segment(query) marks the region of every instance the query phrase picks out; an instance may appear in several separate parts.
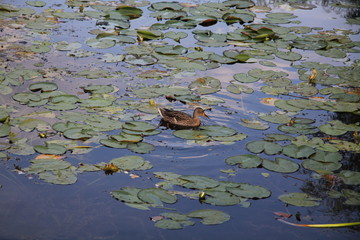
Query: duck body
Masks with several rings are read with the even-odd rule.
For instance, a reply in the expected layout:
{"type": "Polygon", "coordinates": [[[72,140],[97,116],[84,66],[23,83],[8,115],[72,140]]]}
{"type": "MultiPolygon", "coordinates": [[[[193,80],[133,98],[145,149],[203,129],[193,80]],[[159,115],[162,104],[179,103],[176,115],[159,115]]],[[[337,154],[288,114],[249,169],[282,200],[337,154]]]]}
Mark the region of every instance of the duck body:
{"type": "Polygon", "coordinates": [[[201,121],[199,117],[200,116],[208,117],[202,108],[196,108],[194,111],[193,116],[190,115],[186,113],[179,111],[170,110],[165,108],[158,108],[159,114],[160,114],[162,118],[162,122],[160,122],[160,125],[164,125],[169,128],[174,128],[178,129],[193,128],[199,127],[201,125],[201,121]]]}

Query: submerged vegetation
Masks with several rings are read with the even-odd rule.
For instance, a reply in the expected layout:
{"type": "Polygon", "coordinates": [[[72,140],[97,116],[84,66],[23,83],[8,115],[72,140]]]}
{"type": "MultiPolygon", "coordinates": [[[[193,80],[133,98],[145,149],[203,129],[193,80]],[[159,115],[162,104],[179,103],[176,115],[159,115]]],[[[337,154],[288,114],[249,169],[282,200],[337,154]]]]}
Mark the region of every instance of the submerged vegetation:
{"type": "MultiPolygon", "coordinates": [[[[302,3],[290,3],[285,11],[273,11],[270,7],[245,0],[230,0],[218,2],[197,3],[154,1],[114,1],[69,0],[58,4],[39,1],[28,1],[17,4],[0,4],[1,43],[0,98],[0,160],[5,162],[18,157],[26,161],[25,165],[14,167],[17,172],[37,177],[46,183],[67,185],[75,184],[83,172],[105,172],[107,176],[130,171],[133,179],[146,171],[155,182],[152,187],[122,186],[111,191],[111,196],[129,206],[138,209],[162,208],[168,211],[152,218],[157,228],[180,229],[194,224],[199,217],[204,225],[220,224],[230,220],[231,214],[213,207],[238,205],[249,208],[252,201],[268,198],[277,198],[285,204],[303,207],[314,207],[326,203],[325,199],[341,199],[343,205],[359,207],[360,203],[360,178],[358,157],[360,152],[359,138],[360,88],[359,42],[353,40],[359,33],[360,17],[346,19],[350,29],[324,29],[320,27],[301,26],[296,14],[297,10],[312,11],[317,5],[302,3]],[[227,179],[211,177],[202,172],[192,175],[157,170],[157,163],[146,159],[159,148],[170,147],[176,141],[181,141],[181,146],[204,148],[208,146],[238,146],[231,156],[217,156],[228,169],[220,171],[227,179]],[[302,172],[309,175],[308,184],[331,184],[321,193],[299,189],[304,192],[285,192],[279,196],[272,194],[272,189],[247,182],[228,181],[242,170],[250,171],[261,167],[265,179],[272,174],[289,174],[302,172]],[[169,106],[190,112],[197,107],[212,109],[207,120],[199,128],[172,131],[157,127],[160,117],[156,108],[169,106]],[[183,209],[174,209],[179,198],[196,199],[208,207],[184,213],[183,209]],[[90,156],[94,149],[105,152],[102,161],[74,163],[73,159],[83,155],[90,156]],[[248,98],[254,108],[241,114],[242,98],[248,98]],[[118,158],[106,159],[106,152],[109,148],[118,150],[118,158]],[[230,81],[222,76],[228,69],[232,69],[230,81]]],[[[360,5],[347,5],[334,5],[334,7],[360,8],[360,5]]]]}

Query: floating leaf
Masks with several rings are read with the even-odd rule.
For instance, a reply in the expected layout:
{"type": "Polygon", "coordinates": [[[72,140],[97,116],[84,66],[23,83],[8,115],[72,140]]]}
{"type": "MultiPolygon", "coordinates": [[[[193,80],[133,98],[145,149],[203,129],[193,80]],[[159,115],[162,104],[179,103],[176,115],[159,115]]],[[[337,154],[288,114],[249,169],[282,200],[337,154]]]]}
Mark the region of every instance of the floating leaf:
{"type": "Polygon", "coordinates": [[[50,154],[59,155],[64,154],[67,150],[65,147],[59,144],[53,143],[49,143],[45,142],[45,146],[41,145],[38,145],[34,146],[34,150],[40,153],[45,154],[50,154]]]}
{"type": "Polygon", "coordinates": [[[262,166],[267,169],[271,171],[283,173],[290,173],[295,172],[299,169],[299,165],[296,163],[290,160],[284,158],[278,157],[274,159],[276,160],[274,161],[272,161],[267,159],[263,159],[263,161],[262,166]]]}
{"type": "Polygon", "coordinates": [[[139,191],[138,196],[138,198],[147,203],[154,204],[158,206],[160,206],[163,204],[160,202],[166,202],[164,203],[172,204],[176,202],[177,201],[177,197],[174,195],[169,194],[166,190],[159,188],[147,188],[149,189],[144,189],[139,191]]]}
{"type": "Polygon", "coordinates": [[[138,142],[140,143],[134,143],[128,144],[127,148],[132,151],[136,153],[144,154],[149,153],[155,149],[155,146],[151,144],[143,142],[138,142]]]}
{"type": "Polygon", "coordinates": [[[259,156],[250,154],[246,154],[242,155],[238,155],[230,157],[229,157],[226,159],[225,160],[226,163],[230,165],[237,165],[241,168],[255,168],[259,166],[262,162],[262,160],[259,156]]]}
{"type": "Polygon", "coordinates": [[[111,195],[118,200],[128,203],[144,203],[143,201],[138,198],[138,193],[139,193],[141,189],[140,188],[128,187],[124,187],[120,189],[122,190],[116,190],[111,192],[111,195]]]}
{"type": "Polygon", "coordinates": [[[202,210],[197,210],[193,211],[186,215],[189,217],[196,218],[200,218],[202,219],[201,222],[206,225],[211,225],[220,224],[230,220],[230,215],[229,215],[226,213],[218,210],[208,209],[200,209],[202,210]]]}
{"type": "Polygon", "coordinates": [[[48,92],[57,90],[57,88],[58,88],[56,84],[51,82],[40,82],[38,83],[34,83],[29,86],[29,88],[31,91],[35,91],[48,92]]]}
{"type": "Polygon", "coordinates": [[[227,191],[228,191],[237,196],[241,197],[258,199],[265,198],[269,197],[271,194],[271,192],[267,189],[263,187],[255,185],[244,183],[240,183],[239,186],[235,187],[226,187],[227,191]]]}
{"type": "Polygon", "coordinates": [[[259,140],[258,141],[254,141],[250,142],[246,145],[246,148],[251,152],[255,153],[259,153],[263,152],[267,154],[272,155],[280,153],[282,150],[282,148],[279,144],[271,142],[259,140]]]}
{"type": "Polygon", "coordinates": [[[231,136],[236,134],[236,130],[233,129],[229,127],[216,125],[209,125],[207,126],[202,126],[200,127],[200,131],[207,135],[211,137],[224,137],[231,136]]]}
{"type": "Polygon", "coordinates": [[[241,122],[239,124],[245,127],[246,127],[259,130],[265,130],[269,128],[270,128],[270,127],[267,123],[259,121],[255,119],[251,120],[245,119],[241,119],[241,122]]]}
{"type": "Polygon", "coordinates": [[[135,170],[141,167],[145,162],[143,158],[139,156],[125,156],[117,158],[111,160],[109,163],[112,163],[121,169],[126,170],[135,170]]]}
{"type": "Polygon", "coordinates": [[[221,191],[211,190],[207,190],[205,191],[206,197],[204,201],[203,199],[203,202],[214,205],[219,206],[227,206],[236,205],[240,203],[240,198],[231,194],[227,192],[221,191]]]}
{"type": "Polygon", "coordinates": [[[305,193],[299,193],[293,192],[295,193],[282,194],[284,195],[279,196],[279,198],[282,202],[293,205],[303,207],[309,207],[318,206],[320,202],[316,202],[322,199],[318,198],[312,197],[311,196],[305,193]]]}
{"type": "Polygon", "coordinates": [[[218,186],[219,184],[219,182],[215,180],[205,176],[195,175],[182,175],[182,176],[178,178],[185,181],[185,183],[181,185],[188,188],[200,189],[213,188],[218,186]]]}
{"type": "Polygon", "coordinates": [[[173,135],[180,138],[188,140],[203,140],[208,138],[209,137],[204,131],[198,130],[185,129],[183,130],[178,130],[173,132],[173,135]]]}
{"type": "Polygon", "coordinates": [[[191,83],[189,86],[189,90],[190,89],[197,92],[199,94],[209,94],[217,92],[221,89],[221,83],[218,79],[211,77],[201,77],[203,78],[199,78],[191,83]]]}
{"type": "Polygon", "coordinates": [[[308,158],[316,152],[315,149],[309,146],[304,145],[298,146],[294,144],[290,144],[283,147],[283,153],[287,156],[294,158],[298,158],[299,159],[304,158],[308,158]]]}
{"type": "Polygon", "coordinates": [[[302,162],[302,166],[307,169],[320,172],[324,172],[328,171],[331,172],[337,170],[341,168],[342,164],[338,162],[322,162],[316,161],[309,159],[307,159],[302,162]]]}
{"type": "Polygon", "coordinates": [[[354,185],[359,185],[360,183],[360,172],[358,172],[347,170],[343,170],[339,172],[341,173],[336,174],[344,181],[345,184],[354,185]]]}
{"type": "Polygon", "coordinates": [[[276,51],[275,54],[278,58],[280,58],[284,60],[291,61],[296,61],[301,59],[303,57],[299,54],[294,52],[288,52],[276,51]]]}

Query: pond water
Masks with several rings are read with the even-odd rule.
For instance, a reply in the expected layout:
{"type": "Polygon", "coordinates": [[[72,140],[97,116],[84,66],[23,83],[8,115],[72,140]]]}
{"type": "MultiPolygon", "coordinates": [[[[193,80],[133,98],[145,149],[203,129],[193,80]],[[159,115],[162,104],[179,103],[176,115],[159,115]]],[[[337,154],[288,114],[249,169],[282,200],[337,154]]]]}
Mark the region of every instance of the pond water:
{"type": "Polygon", "coordinates": [[[312,228],[292,226],[276,219],[297,224],[329,224],[359,222],[360,216],[359,113],[360,108],[359,85],[359,1],[304,1],[211,1],[172,2],[148,1],[4,1],[0,4],[1,49],[0,99],[0,239],[18,240],[25,239],[255,239],[359,239],[360,227],[326,228],[312,228]],[[210,119],[201,118],[204,128],[177,131],[157,126],[160,120],[156,107],[165,107],[191,113],[196,106],[203,107],[210,119]],[[179,100],[169,102],[169,96],[179,100]]]}

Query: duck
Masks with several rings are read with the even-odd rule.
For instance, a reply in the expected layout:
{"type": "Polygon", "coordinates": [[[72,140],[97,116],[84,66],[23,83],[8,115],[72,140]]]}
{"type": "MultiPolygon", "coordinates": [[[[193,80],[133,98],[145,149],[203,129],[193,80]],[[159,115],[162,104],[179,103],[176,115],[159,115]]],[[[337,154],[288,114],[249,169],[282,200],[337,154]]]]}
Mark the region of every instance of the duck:
{"type": "Polygon", "coordinates": [[[205,110],[199,107],[198,107],[194,109],[193,116],[190,115],[186,113],[179,111],[172,110],[164,108],[158,108],[158,111],[163,120],[159,124],[165,126],[168,128],[182,129],[187,128],[196,128],[200,126],[201,125],[201,121],[199,117],[200,116],[204,116],[202,117],[210,118],[205,114],[205,110]]]}

